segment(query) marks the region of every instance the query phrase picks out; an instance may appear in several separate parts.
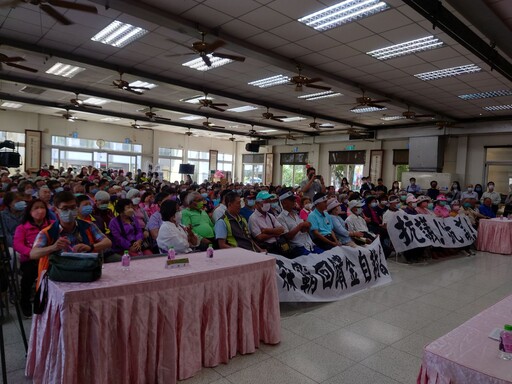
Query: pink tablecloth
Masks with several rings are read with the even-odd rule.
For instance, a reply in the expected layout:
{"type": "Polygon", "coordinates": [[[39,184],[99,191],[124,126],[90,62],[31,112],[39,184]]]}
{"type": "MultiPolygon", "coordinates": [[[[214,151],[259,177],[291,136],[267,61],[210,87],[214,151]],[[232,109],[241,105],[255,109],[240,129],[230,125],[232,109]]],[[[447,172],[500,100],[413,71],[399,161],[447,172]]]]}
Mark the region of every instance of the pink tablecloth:
{"type": "Polygon", "coordinates": [[[480,220],[478,229],[477,248],[479,250],[494,253],[512,255],[512,220],[502,220],[500,217],[495,219],[480,220]]]}
{"type": "Polygon", "coordinates": [[[424,351],[422,367],[417,382],[419,384],[471,384],[475,383],[498,384],[512,383],[512,361],[506,361],[499,358],[499,342],[489,338],[488,335],[496,328],[503,328],[504,324],[510,323],[512,318],[512,295],[477,315],[449,333],[426,346],[424,351]]]}
{"type": "Polygon", "coordinates": [[[49,283],[49,303],[44,314],[33,317],[26,369],[27,376],[33,377],[35,383],[95,384],[132,383],[172,383],[192,376],[204,366],[209,367],[227,362],[238,353],[252,353],[263,342],[273,344],[280,342],[280,314],[275,271],[275,261],[273,257],[236,248],[228,250],[216,251],[214,259],[207,259],[203,253],[189,255],[191,265],[177,269],[164,269],[164,258],[133,260],[130,271],[122,271],[119,263],[105,265],[102,278],[94,283],[49,283]]]}

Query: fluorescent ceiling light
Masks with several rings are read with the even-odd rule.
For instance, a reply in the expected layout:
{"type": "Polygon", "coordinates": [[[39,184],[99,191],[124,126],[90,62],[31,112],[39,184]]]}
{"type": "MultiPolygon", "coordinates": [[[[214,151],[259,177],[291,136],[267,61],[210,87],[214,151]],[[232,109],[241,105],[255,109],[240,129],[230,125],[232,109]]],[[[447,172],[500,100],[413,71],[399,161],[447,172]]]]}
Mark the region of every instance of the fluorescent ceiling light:
{"type": "Polygon", "coordinates": [[[266,129],[264,130],[260,130],[257,132],[264,133],[276,132],[279,130],[271,129],[266,129]]]}
{"type": "Polygon", "coordinates": [[[247,84],[250,85],[262,88],[266,88],[270,87],[287,83],[290,81],[290,78],[286,76],[282,75],[278,75],[274,76],[250,82],[247,84]]]}
{"type": "Polygon", "coordinates": [[[430,36],[422,38],[413,40],[398,44],[375,50],[366,53],[375,58],[380,60],[384,60],[401,56],[424,51],[432,49],[441,47],[444,43],[437,38],[433,36],[430,36]]]}
{"type": "Polygon", "coordinates": [[[252,106],[248,105],[246,106],[239,107],[228,109],[227,110],[227,111],[236,112],[243,112],[250,111],[258,109],[259,108],[252,106]]]}
{"type": "Polygon", "coordinates": [[[501,90],[497,91],[493,91],[477,93],[460,95],[458,97],[464,100],[472,100],[477,99],[490,98],[504,96],[508,96],[512,95],[512,91],[510,90],[501,90]]]}
{"type": "Polygon", "coordinates": [[[86,104],[100,106],[105,104],[109,102],[109,100],[99,98],[91,97],[82,101],[84,102],[82,103],[86,104]]]}
{"type": "Polygon", "coordinates": [[[309,101],[317,100],[320,99],[333,97],[342,96],[342,94],[338,92],[330,91],[323,91],[325,92],[320,92],[311,94],[307,94],[299,96],[297,97],[300,99],[305,99],[309,101]]]}
{"type": "Polygon", "coordinates": [[[23,104],[11,102],[5,102],[1,104],[1,107],[3,107],[15,109],[21,108],[23,105],[23,104]]]}
{"type": "Polygon", "coordinates": [[[398,115],[394,116],[385,116],[381,118],[381,120],[388,121],[392,121],[397,120],[406,119],[406,117],[401,115],[398,115]]]}
{"type": "Polygon", "coordinates": [[[202,116],[190,115],[188,116],[180,117],[179,119],[190,121],[202,119],[204,118],[202,116]]]}
{"type": "Polygon", "coordinates": [[[182,64],[182,66],[186,66],[199,71],[205,71],[219,67],[227,64],[233,62],[233,60],[218,57],[214,57],[210,54],[208,54],[211,64],[211,66],[207,66],[205,62],[200,58],[195,59],[182,64]]]}
{"type": "Polygon", "coordinates": [[[122,119],[115,117],[106,117],[99,120],[101,121],[110,122],[119,121],[122,119]]]}
{"type": "Polygon", "coordinates": [[[138,80],[128,84],[130,87],[141,88],[147,88],[152,89],[158,86],[157,85],[152,83],[151,83],[138,80]]]}
{"type": "Polygon", "coordinates": [[[185,102],[193,104],[199,104],[199,100],[207,99],[208,100],[215,100],[211,97],[202,95],[198,95],[188,98],[184,99],[180,99],[181,102],[185,102]]]}
{"type": "Polygon", "coordinates": [[[365,113],[379,111],[387,110],[387,108],[381,108],[373,107],[363,106],[359,108],[351,109],[350,111],[354,113],[365,113]]]}
{"type": "Polygon", "coordinates": [[[322,31],[330,29],[349,22],[357,20],[388,9],[389,7],[385,2],[378,0],[346,0],[334,5],[299,19],[297,20],[317,30],[322,31]]]}
{"type": "Polygon", "coordinates": [[[305,117],[301,117],[295,116],[297,117],[290,117],[279,119],[280,120],[283,122],[293,122],[297,121],[306,120],[306,118],[305,117]]]}
{"type": "Polygon", "coordinates": [[[460,66],[443,69],[430,72],[426,72],[414,75],[416,77],[424,81],[434,80],[443,78],[456,76],[464,74],[473,73],[481,71],[481,68],[473,64],[468,65],[460,66]]]}
{"type": "Polygon", "coordinates": [[[116,47],[123,47],[146,34],[148,30],[125,23],[116,20],[110,24],[91,38],[91,40],[116,47]]]}
{"type": "Polygon", "coordinates": [[[85,70],[85,68],[80,67],[62,63],[58,62],[45,72],[48,74],[70,78],[74,77],[77,74],[85,70]]]}
{"type": "Polygon", "coordinates": [[[508,104],[510,105],[499,105],[493,106],[483,107],[484,110],[491,111],[499,111],[512,109],[512,104],[508,104]]]}

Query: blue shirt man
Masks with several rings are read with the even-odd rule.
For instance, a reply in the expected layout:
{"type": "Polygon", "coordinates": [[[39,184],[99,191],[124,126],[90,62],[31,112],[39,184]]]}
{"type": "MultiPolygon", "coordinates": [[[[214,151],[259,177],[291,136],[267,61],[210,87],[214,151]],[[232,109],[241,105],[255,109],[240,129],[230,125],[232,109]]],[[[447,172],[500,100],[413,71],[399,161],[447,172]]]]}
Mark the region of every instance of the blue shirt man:
{"type": "Polygon", "coordinates": [[[332,219],[326,210],[327,206],[327,195],[320,192],[315,195],[313,199],[313,203],[315,207],[314,211],[309,214],[308,220],[311,224],[310,233],[316,245],[325,250],[328,250],[341,244],[336,237],[333,230],[333,224],[332,219]]]}

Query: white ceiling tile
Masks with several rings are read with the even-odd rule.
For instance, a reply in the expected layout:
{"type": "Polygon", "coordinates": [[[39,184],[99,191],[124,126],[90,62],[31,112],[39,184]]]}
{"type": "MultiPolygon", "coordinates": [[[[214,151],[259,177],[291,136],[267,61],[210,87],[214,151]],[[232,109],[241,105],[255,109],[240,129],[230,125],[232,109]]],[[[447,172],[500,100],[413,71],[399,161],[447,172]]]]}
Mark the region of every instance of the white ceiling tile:
{"type": "Polygon", "coordinates": [[[407,55],[405,56],[399,57],[387,60],[385,62],[394,67],[398,69],[401,69],[413,66],[415,66],[427,64],[427,61],[424,60],[416,55],[407,55]]]}
{"type": "Polygon", "coordinates": [[[220,25],[224,24],[232,19],[232,17],[224,13],[215,10],[215,9],[203,5],[199,5],[183,13],[182,16],[187,19],[192,20],[198,23],[210,28],[214,28],[220,25]]]}
{"type": "Polygon", "coordinates": [[[238,1],[224,0],[206,0],[201,4],[207,6],[220,12],[222,12],[233,17],[238,17],[247,13],[257,8],[261,7],[261,4],[251,0],[238,1]]]}
{"type": "Polygon", "coordinates": [[[294,21],[292,21],[287,23],[283,24],[271,30],[271,32],[291,42],[295,42],[298,40],[313,36],[319,33],[313,29],[308,27],[301,23],[294,21]]]}
{"type": "Polygon", "coordinates": [[[275,0],[268,4],[268,8],[269,7],[275,10],[296,20],[303,17],[307,15],[318,11],[326,7],[317,0],[294,0],[292,7],[289,0],[275,0]]]}
{"type": "Polygon", "coordinates": [[[358,21],[359,24],[363,26],[376,33],[380,33],[401,27],[412,23],[412,20],[405,16],[400,12],[394,9],[391,9],[386,11],[378,13],[358,21]]]}
{"type": "Polygon", "coordinates": [[[374,35],[358,40],[347,43],[347,45],[362,52],[366,52],[386,46],[390,45],[389,41],[378,35],[374,35]]]}
{"type": "Polygon", "coordinates": [[[270,9],[265,7],[262,7],[240,17],[240,19],[260,28],[267,30],[270,30],[279,26],[289,23],[292,19],[270,9]]]}
{"type": "Polygon", "coordinates": [[[245,39],[263,32],[263,30],[252,25],[244,22],[240,20],[236,19],[229,21],[221,26],[221,30],[227,33],[240,39],[245,39]]]}
{"type": "Polygon", "coordinates": [[[416,22],[424,20],[423,16],[416,11],[414,9],[407,5],[403,5],[398,7],[397,6],[397,11],[401,12],[403,15],[416,22]]]}
{"type": "Polygon", "coordinates": [[[340,47],[341,44],[337,41],[333,39],[328,36],[320,34],[319,34],[300,40],[296,40],[295,43],[304,47],[317,51],[334,47],[340,47]]]}
{"type": "Polygon", "coordinates": [[[334,28],[324,32],[325,34],[342,43],[347,43],[353,41],[359,40],[366,37],[373,35],[373,32],[357,23],[349,23],[336,28],[334,28]]]}
{"type": "Polygon", "coordinates": [[[289,44],[289,41],[277,36],[273,33],[267,32],[263,32],[247,39],[248,42],[252,43],[265,48],[270,49],[288,44],[289,44]]]}

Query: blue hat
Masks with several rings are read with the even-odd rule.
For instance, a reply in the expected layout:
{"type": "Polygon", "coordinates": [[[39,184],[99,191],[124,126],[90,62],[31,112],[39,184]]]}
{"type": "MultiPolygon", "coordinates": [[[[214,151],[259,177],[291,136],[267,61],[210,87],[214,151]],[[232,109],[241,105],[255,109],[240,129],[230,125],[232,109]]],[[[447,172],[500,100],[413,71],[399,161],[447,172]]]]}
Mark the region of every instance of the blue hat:
{"type": "Polygon", "coordinates": [[[256,196],[256,201],[261,201],[270,199],[274,199],[275,197],[275,195],[268,193],[270,192],[264,191],[260,191],[256,196]]]}

